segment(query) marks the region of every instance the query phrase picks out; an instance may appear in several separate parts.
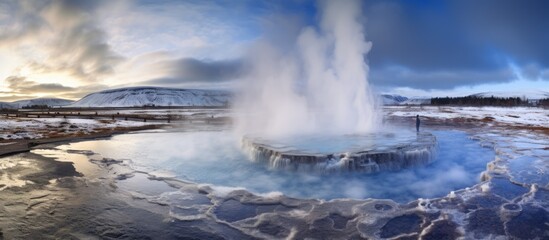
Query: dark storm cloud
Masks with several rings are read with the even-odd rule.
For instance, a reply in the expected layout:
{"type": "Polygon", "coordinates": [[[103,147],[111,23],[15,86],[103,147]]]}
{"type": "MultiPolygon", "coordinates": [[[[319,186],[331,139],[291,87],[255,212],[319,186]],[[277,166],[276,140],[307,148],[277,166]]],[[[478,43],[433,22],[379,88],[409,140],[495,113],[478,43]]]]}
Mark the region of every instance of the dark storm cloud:
{"type": "MultiPolygon", "coordinates": [[[[489,83],[500,83],[512,81],[518,75],[535,80],[549,80],[549,0],[364,0],[364,26],[367,40],[373,42],[373,48],[365,57],[371,69],[370,81],[381,86],[402,86],[426,89],[445,89],[489,83]],[[519,71],[511,72],[510,64],[519,71]]],[[[23,58],[21,65],[27,67],[35,74],[48,73],[69,74],[89,85],[100,84],[102,77],[111,74],[124,60],[114,52],[108,43],[106,33],[100,24],[101,13],[109,9],[117,1],[101,0],[0,0],[0,48],[8,49],[23,58]]],[[[317,2],[308,0],[268,1],[210,1],[197,11],[207,19],[210,14],[208,4],[224,6],[221,10],[234,11],[240,14],[227,14],[227,26],[237,25],[248,29],[242,41],[250,41],[262,37],[281,45],[285,51],[294,51],[295,39],[305,26],[319,27],[317,2]]],[[[170,61],[154,62],[156,74],[144,75],[148,78],[157,78],[142,83],[157,85],[181,85],[185,83],[225,83],[246,74],[241,59],[208,61],[191,58],[184,58],[170,61]]],[[[169,15],[158,5],[175,6],[176,1],[137,0],[134,4],[155,10],[164,17],[175,18],[175,23],[183,23],[176,17],[182,13],[178,11],[169,15]]],[[[34,83],[29,86],[19,86],[19,92],[25,87],[29,91],[68,91],[67,87],[60,84],[42,84],[34,83]]],[[[153,32],[147,36],[156,41],[161,37],[153,32]]],[[[74,89],[74,96],[79,95],[83,88],[74,89]]],[[[160,23],[154,27],[171,27],[160,23]]],[[[192,18],[197,22],[202,22],[201,18],[192,18]]],[[[22,76],[17,72],[9,74],[16,76],[22,76]]]]}
{"type": "Polygon", "coordinates": [[[191,82],[204,82],[213,83],[231,80],[234,80],[243,74],[242,62],[239,60],[211,61],[205,61],[192,58],[184,58],[172,61],[166,61],[158,64],[158,67],[168,73],[166,77],[152,80],[145,82],[149,84],[172,85],[191,82]]]}
{"type": "Polygon", "coordinates": [[[374,67],[381,67],[395,65],[400,65],[419,70],[425,70],[434,69],[439,70],[470,69],[497,68],[500,63],[492,61],[486,54],[487,50],[483,46],[470,41],[464,36],[463,27],[459,25],[453,17],[451,12],[443,6],[431,6],[427,7],[407,6],[399,2],[390,2],[384,1],[369,6],[366,11],[367,21],[365,27],[368,40],[373,42],[373,47],[368,57],[370,64],[374,67]]]}
{"type": "Polygon", "coordinates": [[[549,67],[549,1],[541,0],[481,0],[477,1],[467,0],[462,1],[455,1],[454,4],[457,14],[468,26],[473,36],[486,43],[509,54],[516,61],[522,63],[536,63],[545,67],[549,67]]]}
{"type": "Polygon", "coordinates": [[[67,87],[57,83],[48,83],[46,84],[36,84],[25,88],[25,91],[38,92],[45,92],[49,93],[60,92],[74,91],[75,89],[71,87],[67,87]]]}
{"type": "Polygon", "coordinates": [[[23,77],[11,76],[5,79],[7,86],[11,89],[11,93],[21,93],[25,94],[38,92],[45,93],[71,92],[76,90],[75,88],[64,86],[60,84],[56,83],[37,83],[33,81],[28,80],[23,77]]]}
{"type": "Polygon", "coordinates": [[[487,83],[503,83],[516,79],[514,74],[510,71],[510,64],[515,64],[520,74],[532,80],[547,80],[546,75],[549,64],[549,19],[549,1],[492,0],[464,1],[413,1],[395,0],[393,1],[370,1],[365,4],[365,14],[367,19],[365,25],[367,39],[373,42],[373,48],[366,58],[371,68],[371,80],[378,85],[403,86],[426,89],[449,89],[460,86],[470,86],[487,83]]]}
{"type": "Polygon", "coordinates": [[[511,82],[515,77],[514,73],[508,69],[471,71],[467,70],[455,71],[432,71],[418,72],[407,70],[392,69],[376,70],[374,69],[370,74],[373,84],[394,87],[409,87],[423,89],[448,89],[460,86],[471,86],[479,84],[500,83],[511,82]]]}
{"type": "Polygon", "coordinates": [[[7,100],[11,101],[25,99],[36,98],[32,93],[38,93],[47,94],[51,97],[62,98],[67,98],[78,99],[90,93],[99,91],[109,89],[109,86],[101,84],[89,84],[75,88],[56,83],[38,83],[24,77],[10,76],[4,80],[10,90],[11,91],[0,91],[1,94],[11,94],[11,96],[0,97],[0,100],[7,100]]]}
{"type": "MultiPolygon", "coordinates": [[[[404,87],[427,89],[450,89],[458,87],[512,82],[520,76],[532,80],[548,80],[549,70],[549,14],[546,13],[549,8],[549,1],[533,0],[529,1],[513,0],[449,0],[445,1],[431,0],[414,1],[406,0],[363,0],[364,14],[364,26],[367,40],[373,42],[373,47],[366,57],[370,70],[370,81],[379,86],[404,87]]],[[[286,2],[270,6],[271,11],[259,20],[262,31],[262,37],[276,44],[280,49],[291,51],[294,43],[303,26],[315,24],[318,10],[314,2],[306,1],[301,3],[286,2]]],[[[148,81],[148,84],[174,85],[186,82],[201,82],[212,83],[234,79],[243,74],[241,61],[211,62],[194,59],[182,59],[161,65],[171,73],[165,77],[148,81]]]]}

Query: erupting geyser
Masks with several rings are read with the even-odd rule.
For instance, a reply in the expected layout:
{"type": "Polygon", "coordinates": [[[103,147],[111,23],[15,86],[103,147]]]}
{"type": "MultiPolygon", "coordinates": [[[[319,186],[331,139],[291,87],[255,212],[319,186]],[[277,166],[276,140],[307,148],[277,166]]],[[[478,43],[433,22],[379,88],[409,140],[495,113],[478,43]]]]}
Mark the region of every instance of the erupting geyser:
{"type": "Polygon", "coordinates": [[[264,39],[257,44],[249,56],[250,73],[243,83],[243,88],[236,104],[237,109],[246,114],[239,119],[239,128],[245,133],[251,132],[277,136],[310,133],[321,133],[344,134],[362,132],[369,132],[375,130],[379,119],[374,103],[374,99],[367,80],[368,67],[364,61],[365,54],[371,49],[371,43],[364,40],[364,34],[360,20],[360,1],[320,1],[321,19],[318,27],[304,27],[291,46],[280,46],[272,39],[264,39]]]}
{"type": "MultiPolygon", "coordinates": [[[[342,141],[349,135],[358,135],[370,141],[380,141],[381,132],[379,115],[367,78],[369,69],[364,60],[372,45],[364,40],[364,33],[361,21],[361,10],[360,1],[346,0],[342,1],[319,1],[320,21],[316,26],[304,27],[292,41],[284,41],[285,46],[267,37],[258,42],[249,54],[249,76],[243,81],[241,91],[235,105],[238,112],[242,113],[237,122],[237,129],[242,136],[246,136],[243,141],[244,146],[255,160],[261,157],[272,158],[266,153],[277,148],[268,145],[274,139],[291,139],[296,136],[305,141],[313,141],[321,136],[331,138],[335,141],[342,141]],[[260,139],[270,139],[264,142],[254,142],[260,139]]],[[[344,157],[342,152],[327,153],[319,148],[319,152],[307,154],[300,153],[300,158],[314,164],[330,159],[340,160],[361,158],[361,163],[350,168],[362,166],[374,159],[374,155],[360,155],[367,149],[355,149],[349,157],[344,157]],[[316,157],[321,151],[324,157],[316,157]]],[[[379,158],[397,159],[396,155],[403,153],[387,154],[375,155],[379,158]]],[[[422,154],[429,160],[432,154],[430,149],[428,154],[422,154]]],[[[285,159],[297,159],[283,154],[285,159]]],[[[368,148],[369,153],[377,150],[368,148]]],[[[274,150],[278,155],[283,153],[274,150]]],[[[393,139],[400,139],[398,135],[393,139]]]]}

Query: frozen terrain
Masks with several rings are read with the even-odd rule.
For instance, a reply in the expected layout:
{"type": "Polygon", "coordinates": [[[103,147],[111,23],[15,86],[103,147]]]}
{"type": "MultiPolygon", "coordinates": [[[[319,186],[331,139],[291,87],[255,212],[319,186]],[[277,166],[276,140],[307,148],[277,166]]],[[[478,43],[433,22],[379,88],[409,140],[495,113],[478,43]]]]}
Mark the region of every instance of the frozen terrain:
{"type": "Polygon", "coordinates": [[[85,135],[96,132],[106,130],[110,130],[123,127],[138,127],[157,123],[151,123],[132,121],[120,121],[85,119],[42,118],[35,118],[31,119],[27,118],[6,118],[0,117],[0,140],[31,139],[35,139],[56,137],[67,136],[75,134],[81,135],[85,135]]]}
{"type": "Polygon", "coordinates": [[[465,107],[443,106],[386,106],[384,109],[388,118],[395,117],[414,117],[418,114],[422,117],[444,120],[472,120],[495,124],[504,124],[513,126],[548,127],[549,125],[549,110],[547,109],[534,107],[465,107]]]}
{"type": "Polygon", "coordinates": [[[179,89],[171,88],[149,87],[133,87],[131,88],[123,88],[103,91],[90,94],[70,105],[67,107],[130,107],[153,106],[227,106],[231,96],[230,92],[218,90],[179,89]]]}
{"type": "Polygon", "coordinates": [[[6,203],[0,210],[0,230],[6,238],[38,237],[65,238],[100,236],[104,238],[183,238],[196,237],[206,239],[300,239],[304,238],[335,239],[369,238],[374,239],[544,239],[548,237],[549,212],[549,139],[543,130],[548,118],[546,110],[535,108],[488,108],[495,116],[488,121],[482,108],[399,107],[385,107],[386,122],[402,128],[413,128],[415,114],[422,115],[422,131],[432,132],[439,139],[438,159],[429,165],[375,175],[327,175],[273,170],[247,159],[229,130],[224,127],[198,123],[181,126],[183,131],[150,131],[60,145],[42,145],[27,153],[3,158],[0,167],[0,201],[6,203]],[[505,118],[514,113],[525,119],[539,119],[527,124],[505,118]]]}

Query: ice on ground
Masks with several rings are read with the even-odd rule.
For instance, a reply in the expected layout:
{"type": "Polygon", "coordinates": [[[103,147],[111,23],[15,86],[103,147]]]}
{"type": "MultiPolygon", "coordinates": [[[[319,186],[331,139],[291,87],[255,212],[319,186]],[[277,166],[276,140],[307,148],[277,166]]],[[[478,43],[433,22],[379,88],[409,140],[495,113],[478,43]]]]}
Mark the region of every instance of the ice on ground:
{"type": "Polygon", "coordinates": [[[440,119],[470,118],[479,120],[488,119],[495,122],[517,125],[525,125],[545,127],[549,127],[549,110],[535,107],[466,107],[444,106],[423,106],[419,107],[403,106],[388,106],[383,108],[389,117],[393,116],[400,117],[415,117],[418,113],[423,117],[428,117],[440,119]]]}
{"type": "Polygon", "coordinates": [[[138,127],[159,123],[153,123],[118,120],[106,120],[84,119],[43,118],[10,118],[0,117],[0,140],[29,139],[35,139],[51,137],[58,137],[71,134],[87,134],[99,131],[99,130],[120,128],[129,127],[138,127]]]}
{"type": "MultiPolygon", "coordinates": [[[[457,239],[546,239],[549,235],[547,224],[549,220],[549,187],[548,183],[549,139],[544,133],[517,128],[487,127],[483,126],[457,130],[457,125],[437,127],[434,131],[437,136],[442,153],[459,153],[455,161],[437,161],[432,164],[444,163],[446,168],[439,166],[442,171],[432,171],[428,166],[394,175],[376,182],[402,181],[395,185],[425,194],[442,184],[462,183],[450,189],[441,189],[436,198],[426,196],[401,205],[393,200],[365,199],[371,186],[394,192],[401,189],[386,185],[364,184],[363,178],[353,181],[346,179],[326,188],[313,188],[332,182],[333,178],[298,175],[282,175],[289,182],[281,182],[264,176],[272,172],[230,156],[241,156],[232,147],[226,136],[217,132],[153,133],[138,135],[121,135],[108,140],[103,139],[60,146],[57,151],[73,152],[77,149],[92,149],[104,156],[119,159],[131,158],[138,164],[148,165],[155,169],[166,169],[178,174],[178,178],[194,180],[202,184],[216,176],[220,186],[226,185],[236,178],[263,186],[278,188],[277,184],[295,182],[300,191],[333,193],[344,188],[351,193],[345,196],[362,199],[336,199],[332,200],[298,199],[278,194],[255,194],[249,191],[254,187],[216,189],[210,185],[185,182],[177,185],[179,190],[161,193],[157,196],[130,195],[141,200],[131,203],[144,204],[142,199],[169,209],[170,224],[189,223],[186,228],[177,228],[177,234],[188,229],[206,231],[221,238],[306,239],[356,239],[360,238],[377,239],[457,239]],[[174,141],[157,141],[165,138],[158,134],[174,134],[174,141]],[[412,177],[413,173],[422,172],[427,181],[412,177]],[[257,175],[246,175],[246,165],[257,175]],[[487,158],[489,163],[478,161],[487,158]],[[146,141],[140,145],[135,141],[146,141]],[[475,166],[473,170],[465,168],[475,166]]],[[[151,178],[136,173],[136,182],[146,181],[151,178]]],[[[131,181],[119,180],[118,186],[133,185],[131,181]]],[[[125,213],[123,209],[114,207],[117,212],[125,213]]],[[[410,192],[397,192],[406,197],[410,192]]],[[[166,180],[171,186],[174,180],[166,180]]]]}

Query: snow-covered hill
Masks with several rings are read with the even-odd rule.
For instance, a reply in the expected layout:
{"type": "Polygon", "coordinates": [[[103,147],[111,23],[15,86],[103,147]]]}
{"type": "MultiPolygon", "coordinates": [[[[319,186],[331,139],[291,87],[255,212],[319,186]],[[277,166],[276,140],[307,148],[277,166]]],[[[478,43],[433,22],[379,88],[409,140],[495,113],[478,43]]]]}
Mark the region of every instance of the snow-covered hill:
{"type": "Polygon", "coordinates": [[[423,97],[418,97],[416,98],[411,98],[407,100],[400,103],[400,105],[427,105],[431,103],[431,98],[423,97]]]}
{"type": "Polygon", "coordinates": [[[51,107],[64,106],[68,105],[74,102],[75,101],[70,100],[55,98],[35,98],[37,99],[18,100],[20,101],[10,102],[0,102],[0,108],[11,109],[16,109],[31,106],[47,106],[51,107]]]}
{"type": "Polygon", "coordinates": [[[10,109],[14,108],[10,103],[4,102],[0,102],[0,109],[10,109]]]}
{"type": "Polygon", "coordinates": [[[399,95],[393,94],[382,94],[380,97],[382,101],[383,105],[421,105],[430,104],[430,97],[411,97],[411,98],[399,95]]]}
{"type": "Polygon", "coordinates": [[[128,107],[153,106],[223,106],[227,105],[232,95],[228,91],[214,90],[182,89],[154,87],[132,87],[108,90],[90,94],[67,107],[128,107]]]}
{"type": "Polygon", "coordinates": [[[382,94],[381,97],[383,105],[398,105],[407,100],[409,98],[398,95],[386,94],[382,94]]]}

